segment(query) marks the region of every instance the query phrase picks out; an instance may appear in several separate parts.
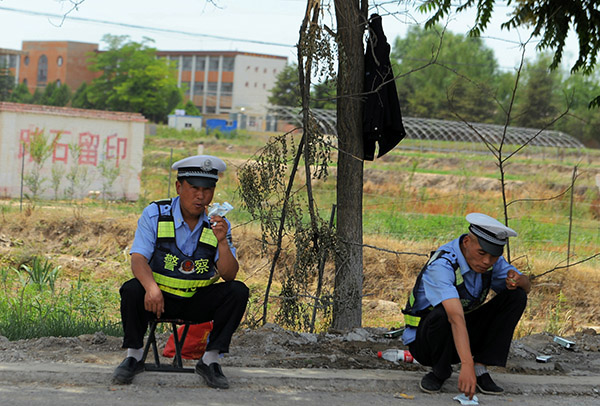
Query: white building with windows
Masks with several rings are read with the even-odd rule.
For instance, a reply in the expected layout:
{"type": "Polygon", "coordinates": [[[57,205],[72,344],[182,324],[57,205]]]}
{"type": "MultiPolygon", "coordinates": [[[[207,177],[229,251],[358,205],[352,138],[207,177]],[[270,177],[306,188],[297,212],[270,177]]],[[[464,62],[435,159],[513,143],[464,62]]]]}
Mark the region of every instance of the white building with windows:
{"type": "Polygon", "coordinates": [[[174,62],[178,71],[178,85],[184,89],[185,100],[192,100],[204,117],[206,115],[232,119],[238,121],[238,128],[244,128],[260,130],[264,128],[264,119],[271,90],[275,84],[278,75],[285,67],[287,63],[287,57],[271,55],[241,52],[223,51],[157,51],[158,55],[174,62]]]}

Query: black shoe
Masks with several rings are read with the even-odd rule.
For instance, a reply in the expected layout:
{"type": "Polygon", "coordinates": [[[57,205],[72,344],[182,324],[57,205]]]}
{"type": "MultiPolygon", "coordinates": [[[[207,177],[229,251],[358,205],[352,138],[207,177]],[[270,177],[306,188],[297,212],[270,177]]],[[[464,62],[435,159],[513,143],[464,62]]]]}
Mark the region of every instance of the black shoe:
{"type": "Polygon", "coordinates": [[[420,383],[420,388],[423,392],[430,393],[435,393],[440,392],[441,389],[445,380],[439,378],[432,372],[427,373],[422,379],[420,383]]]}
{"type": "Polygon", "coordinates": [[[221,367],[218,363],[212,363],[208,366],[201,360],[196,364],[195,371],[196,373],[203,377],[208,386],[215,388],[224,389],[228,389],[229,385],[228,380],[223,373],[221,367]]]}
{"type": "Polygon", "coordinates": [[[135,375],[143,371],[144,369],[144,365],[142,362],[138,362],[134,357],[126,357],[122,362],[115,370],[113,374],[113,383],[118,384],[131,384],[135,375]]]}
{"type": "Polygon", "coordinates": [[[482,375],[477,377],[477,387],[479,391],[485,394],[492,395],[498,395],[503,393],[504,389],[498,386],[492,379],[489,373],[485,373],[482,375]]]}

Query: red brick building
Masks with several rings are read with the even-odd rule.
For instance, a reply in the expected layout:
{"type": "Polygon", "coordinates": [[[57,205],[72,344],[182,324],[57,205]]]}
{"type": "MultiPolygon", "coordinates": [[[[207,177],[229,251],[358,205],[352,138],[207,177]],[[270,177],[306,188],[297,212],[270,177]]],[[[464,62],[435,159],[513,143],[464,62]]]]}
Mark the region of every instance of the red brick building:
{"type": "Polygon", "coordinates": [[[31,93],[37,88],[44,88],[48,83],[55,82],[60,85],[66,84],[74,91],[84,82],[90,82],[98,75],[87,69],[87,60],[90,54],[98,51],[98,44],[67,41],[23,41],[19,73],[19,83],[26,83],[31,93]]]}

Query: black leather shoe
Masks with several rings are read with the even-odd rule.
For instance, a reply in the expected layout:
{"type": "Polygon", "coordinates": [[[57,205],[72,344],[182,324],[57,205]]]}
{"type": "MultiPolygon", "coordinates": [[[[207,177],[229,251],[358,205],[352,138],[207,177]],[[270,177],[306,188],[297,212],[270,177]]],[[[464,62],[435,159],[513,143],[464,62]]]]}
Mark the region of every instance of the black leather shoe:
{"type": "Polygon", "coordinates": [[[444,381],[436,376],[433,372],[429,372],[429,373],[425,375],[422,379],[420,383],[420,388],[423,392],[430,393],[436,393],[440,392],[443,385],[444,381]]]}
{"type": "Polygon", "coordinates": [[[209,365],[204,364],[201,359],[196,365],[195,370],[196,373],[203,377],[207,385],[214,388],[224,389],[228,389],[229,387],[228,379],[224,375],[222,371],[221,366],[216,362],[209,365]]]}
{"type": "Polygon", "coordinates": [[[477,387],[479,391],[485,394],[492,395],[498,395],[503,393],[504,389],[498,386],[492,379],[488,372],[482,375],[477,377],[477,387]]]}
{"type": "Polygon", "coordinates": [[[113,383],[118,384],[131,384],[135,375],[143,371],[144,369],[144,365],[142,362],[138,362],[134,357],[126,357],[122,362],[115,370],[113,374],[113,383]]]}

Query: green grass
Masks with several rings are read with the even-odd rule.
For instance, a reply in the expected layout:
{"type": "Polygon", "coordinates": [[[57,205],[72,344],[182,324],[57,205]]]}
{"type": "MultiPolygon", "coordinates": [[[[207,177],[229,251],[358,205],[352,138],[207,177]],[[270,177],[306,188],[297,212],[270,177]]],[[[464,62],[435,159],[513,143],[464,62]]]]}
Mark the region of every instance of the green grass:
{"type": "MultiPolygon", "coordinates": [[[[111,285],[100,283],[85,283],[81,281],[61,287],[55,286],[58,277],[51,282],[47,279],[41,281],[26,277],[22,273],[9,268],[2,268],[0,272],[0,280],[2,287],[0,294],[0,335],[4,336],[11,340],[35,338],[49,336],[64,337],[95,333],[101,331],[108,335],[118,336],[122,335],[122,327],[114,314],[109,314],[113,306],[106,307],[106,303],[118,303],[118,293],[111,285]]],[[[57,268],[50,264],[51,269],[57,268]]]]}
{"type": "Polygon", "coordinates": [[[365,212],[363,216],[365,234],[380,235],[386,235],[398,240],[404,240],[421,241],[434,239],[445,240],[450,240],[464,231],[464,219],[461,217],[418,214],[410,214],[399,212],[390,213],[385,215],[375,212],[365,212]]]}

